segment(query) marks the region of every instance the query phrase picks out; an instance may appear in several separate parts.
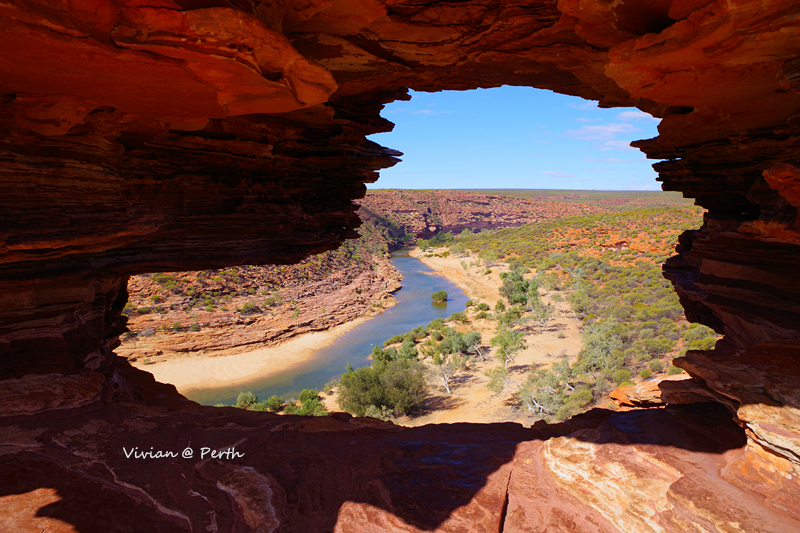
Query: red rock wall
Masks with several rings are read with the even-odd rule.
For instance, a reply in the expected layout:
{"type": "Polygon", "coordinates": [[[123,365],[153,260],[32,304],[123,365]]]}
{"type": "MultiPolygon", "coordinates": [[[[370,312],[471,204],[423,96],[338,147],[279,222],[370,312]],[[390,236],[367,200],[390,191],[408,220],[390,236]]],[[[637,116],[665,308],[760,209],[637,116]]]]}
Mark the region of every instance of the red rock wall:
{"type": "MultiPolygon", "coordinates": [[[[505,84],[528,85],[597,100],[604,106],[634,105],[663,119],[657,138],[636,143],[656,164],[665,189],[681,191],[709,209],[704,227],[684,234],[676,256],[665,267],[690,317],[726,334],[715,352],[690,354],[681,364],[719,396],[749,435],[748,446],[694,448],[691,438],[666,446],[703,453],[666,461],[661,453],[631,460],[629,477],[610,475],[624,450],[639,450],[627,436],[618,449],[605,446],[600,426],[573,426],[568,436],[524,448],[535,457],[522,471],[572,492],[569,508],[537,507],[523,495],[536,490],[564,499],[544,481],[515,484],[506,507],[494,505],[502,490],[469,501],[486,501],[487,528],[504,527],[492,517],[503,516],[520,531],[555,526],[573,530],[686,530],[690,523],[702,528],[795,531],[798,458],[797,400],[796,347],[800,340],[798,261],[800,8],[794,0],[747,2],[674,0],[610,3],[597,0],[452,2],[352,0],[257,3],[181,0],[17,0],[0,6],[0,191],[0,377],[4,387],[40,389],[29,374],[72,375],[86,368],[104,375],[102,397],[66,413],[73,421],[40,436],[65,416],[43,415],[23,431],[4,424],[4,437],[24,459],[49,442],[48,466],[32,461],[14,479],[46,479],[60,472],[65,494],[80,494],[103,486],[112,492],[108,505],[134,510],[125,493],[150,510],[140,520],[200,524],[208,506],[191,511],[164,504],[167,493],[143,496],[129,485],[169,483],[145,477],[122,480],[58,458],[58,445],[76,458],[100,455],[93,441],[69,441],[70,427],[111,428],[125,420],[118,403],[150,401],[159,388],[132,385],[138,379],[111,353],[124,326],[120,319],[127,277],[135,273],[210,268],[249,263],[292,262],[355,235],[354,204],[379,169],[396,163],[398,153],[364,139],[392,126],[378,115],[382,104],[405,96],[405,90],[467,89],[505,84]],[[621,494],[644,478],[640,500],[599,499],[591,494],[621,494]],[[739,496],[713,500],[736,485],[739,496]],[[696,466],[676,475],[681,459],[696,466]],[[718,370],[745,364],[735,376],[718,370]],[[642,510],[619,517],[616,508],[642,510]],[[707,461],[711,448],[725,451],[707,461]]],[[[374,505],[391,513],[381,518],[357,504],[299,506],[300,486],[260,464],[237,473],[193,471],[219,481],[230,499],[204,496],[229,530],[258,529],[254,524],[304,515],[296,510],[345,513],[341,531],[411,516],[405,523],[428,530],[435,524],[415,521],[429,513],[443,529],[445,511],[432,498],[404,500],[401,488],[359,478],[374,505]],[[272,487],[272,479],[287,479],[268,491],[276,514],[270,518],[255,514],[244,486],[272,487]]],[[[201,410],[211,427],[227,427],[226,415],[201,410]]],[[[95,442],[115,442],[108,432],[96,430],[95,442]]],[[[419,439],[437,439],[436,429],[423,429],[419,439]]],[[[626,423],[612,416],[608,432],[626,423]]]]}

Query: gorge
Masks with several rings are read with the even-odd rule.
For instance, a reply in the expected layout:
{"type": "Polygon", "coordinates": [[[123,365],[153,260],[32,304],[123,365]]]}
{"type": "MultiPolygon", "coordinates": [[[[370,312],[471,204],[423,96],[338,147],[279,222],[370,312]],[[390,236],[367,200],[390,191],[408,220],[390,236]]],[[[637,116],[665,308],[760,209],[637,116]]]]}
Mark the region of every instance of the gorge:
{"type": "Polygon", "coordinates": [[[506,531],[800,531],[800,370],[800,286],[797,282],[800,191],[800,6],[789,0],[740,3],[723,0],[545,1],[316,0],[268,2],[173,0],[13,0],[0,6],[0,132],[0,349],[1,525],[10,531],[506,531]],[[666,405],[620,413],[596,409],[559,425],[463,424],[403,428],[341,414],[316,420],[198,406],[117,356],[130,275],[260,264],[291,264],[356,236],[355,203],[380,169],[396,164],[400,153],[365,139],[392,126],[379,115],[382,105],[417,91],[463,90],[504,84],[531,86],[599,101],[599,106],[632,106],[662,119],[658,137],[634,143],[655,163],[664,190],[680,191],[708,210],[703,227],[685,232],[663,272],[674,285],[689,318],[725,335],[713,352],[691,351],[677,363],[693,376],[691,391],[666,405]],[[199,457],[138,462],[124,457],[123,447],[174,451],[195,448],[199,457]],[[234,460],[199,458],[200,447],[243,452],[234,460]]]}

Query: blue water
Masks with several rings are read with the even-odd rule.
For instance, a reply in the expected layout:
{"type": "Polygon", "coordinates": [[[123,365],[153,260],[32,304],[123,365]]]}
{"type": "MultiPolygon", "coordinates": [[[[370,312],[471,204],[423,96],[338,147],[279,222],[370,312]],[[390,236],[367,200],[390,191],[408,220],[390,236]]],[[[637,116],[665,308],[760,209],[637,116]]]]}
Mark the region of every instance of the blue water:
{"type": "Polygon", "coordinates": [[[261,400],[273,395],[280,395],[286,399],[296,397],[302,389],[309,388],[320,389],[329,381],[342,375],[348,361],[355,368],[370,365],[369,357],[373,344],[380,343],[394,335],[407,332],[419,325],[425,325],[436,318],[446,318],[455,312],[464,310],[468,298],[460,288],[402,250],[392,255],[391,263],[403,275],[402,288],[395,293],[396,305],[386,310],[341,336],[333,344],[316,352],[313,358],[285,371],[251,383],[229,387],[195,390],[185,396],[206,406],[218,403],[233,404],[241,391],[253,391],[261,400]],[[430,295],[439,290],[445,290],[449,296],[446,305],[432,303],[430,295]]]}

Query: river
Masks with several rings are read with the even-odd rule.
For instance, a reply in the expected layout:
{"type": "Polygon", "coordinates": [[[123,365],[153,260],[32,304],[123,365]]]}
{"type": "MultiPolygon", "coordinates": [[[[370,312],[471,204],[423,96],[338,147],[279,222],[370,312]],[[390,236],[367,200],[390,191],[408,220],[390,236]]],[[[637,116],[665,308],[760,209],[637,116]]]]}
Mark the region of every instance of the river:
{"type": "Polygon", "coordinates": [[[392,254],[391,264],[403,275],[402,288],[394,294],[397,304],[344,334],[327,347],[317,351],[312,358],[287,370],[253,382],[232,387],[193,390],[185,394],[188,398],[202,404],[211,405],[219,403],[234,404],[239,393],[243,391],[252,391],[262,400],[272,395],[280,395],[286,399],[296,397],[303,388],[321,389],[326,383],[342,374],[348,361],[355,368],[370,365],[369,357],[374,343],[381,343],[393,335],[407,332],[419,325],[425,325],[436,318],[446,318],[455,312],[464,310],[468,298],[458,286],[409,255],[405,249],[392,254]],[[448,295],[448,303],[437,305],[432,303],[431,294],[439,290],[445,290],[448,295]]]}

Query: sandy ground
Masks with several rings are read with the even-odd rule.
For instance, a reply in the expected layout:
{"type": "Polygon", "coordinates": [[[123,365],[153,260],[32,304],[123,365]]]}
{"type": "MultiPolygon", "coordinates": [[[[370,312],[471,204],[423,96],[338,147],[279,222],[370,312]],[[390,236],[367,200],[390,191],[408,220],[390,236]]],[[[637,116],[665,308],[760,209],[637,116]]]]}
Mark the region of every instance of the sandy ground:
{"type": "MultiPolygon", "coordinates": [[[[498,365],[489,348],[489,340],[495,335],[496,321],[488,319],[472,320],[466,324],[454,325],[458,331],[477,330],[482,334],[486,362],[477,357],[471,359],[468,369],[457,373],[451,383],[452,394],[448,394],[442,385],[431,379],[430,397],[426,401],[423,414],[399,419],[396,423],[408,426],[415,426],[432,423],[480,422],[518,422],[527,426],[534,422],[535,418],[517,409],[513,396],[516,386],[512,383],[503,393],[493,393],[486,386],[489,380],[483,372],[498,365]]],[[[528,333],[525,338],[528,347],[519,353],[510,368],[511,378],[515,383],[524,383],[530,373],[538,369],[545,369],[566,356],[573,363],[581,347],[580,329],[581,321],[571,315],[557,310],[555,318],[543,333],[528,333]]],[[[484,276],[486,266],[468,265],[477,261],[475,256],[455,257],[428,257],[415,248],[410,254],[455,283],[474,301],[487,303],[493,309],[496,302],[501,299],[499,289],[502,284],[498,274],[509,270],[507,265],[492,265],[490,274],[484,276]],[[469,266],[465,270],[462,265],[462,260],[469,266]]],[[[331,395],[325,396],[324,400],[329,410],[338,411],[335,392],[331,395]]],[[[560,292],[546,294],[540,289],[545,302],[552,303],[549,297],[560,292]]],[[[567,304],[561,301],[559,309],[567,310],[567,304]]],[[[445,249],[435,250],[442,253],[445,249]]],[[[469,312],[470,317],[476,313],[469,312]]]]}
{"type": "Polygon", "coordinates": [[[372,317],[366,316],[340,325],[325,331],[308,333],[291,339],[281,344],[232,355],[216,356],[190,354],[173,356],[168,359],[159,360],[154,364],[144,364],[142,359],[132,363],[135,367],[153,374],[157,381],[173,384],[183,395],[192,390],[236,385],[251,382],[285,370],[310,359],[316,351],[330,345],[340,336],[372,317]]]}

